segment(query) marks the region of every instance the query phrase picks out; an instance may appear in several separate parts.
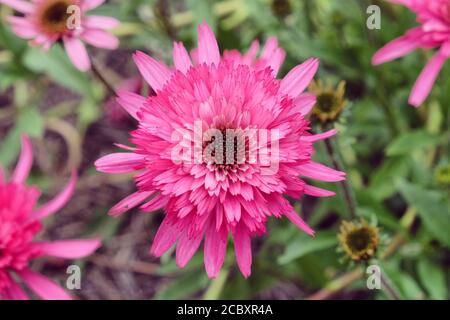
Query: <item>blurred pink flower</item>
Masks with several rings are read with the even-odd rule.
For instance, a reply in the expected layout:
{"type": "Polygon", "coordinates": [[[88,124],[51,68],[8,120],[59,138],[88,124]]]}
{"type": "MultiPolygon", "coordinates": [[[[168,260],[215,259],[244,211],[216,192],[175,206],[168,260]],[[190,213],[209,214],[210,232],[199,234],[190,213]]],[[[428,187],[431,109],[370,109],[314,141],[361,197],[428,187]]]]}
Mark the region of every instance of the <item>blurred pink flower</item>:
{"type": "Polygon", "coordinates": [[[95,8],[101,5],[105,0],[34,0],[30,1],[22,0],[0,0],[0,3],[7,5],[24,15],[22,16],[11,16],[7,17],[7,21],[11,24],[13,31],[20,37],[27,39],[31,39],[30,44],[41,46],[47,51],[55,42],[62,41],[66,51],[71,61],[79,70],[84,71],[89,70],[91,65],[88,53],[82,41],[97,47],[108,49],[116,49],[119,44],[118,38],[104,30],[116,27],[121,23],[114,18],[104,16],[86,15],[87,11],[95,8]]]}
{"type": "Polygon", "coordinates": [[[43,241],[32,241],[42,227],[41,219],[53,214],[57,211],[66,203],[73,193],[77,177],[73,174],[68,185],[53,199],[39,208],[34,208],[41,192],[35,187],[29,187],[24,184],[32,164],[32,148],[28,137],[22,137],[22,150],[20,158],[10,182],[5,181],[3,170],[0,166],[0,299],[6,299],[19,300],[28,298],[27,294],[15,280],[18,276],[26,285],[40,297],[44,299],[70,299],[69,295],[53,281],[38,273],[33,271],[29,267],[29,261],[43,256],[48,256],[69,259],[77,259],[92,254],[100,245],[100,240],[64,240],[51,242],[43,241]]]}
{"type": "MultiPolygon", "coordinates": [[[[127,119],[127,118],[131,118],[129,114],[125,111],[117,101],[116,97],[112,97],[106,101],[105,106],[105,111],[108,118],[112,123],[120,123],[127,119]]],[[[142,86],[142,77],[136,77],[134,78],[130,78],[123,81],[117,89],[119,91],[126,91],[131,92],[136,94],[141,92],[142,86]]]]}
{"type": "Polygon", "coordinates": [[[450,55],[450,2],[447,0],[389,0],[390,2],[404,5],[417,14],[417,21],[421,24],[420,26],[409,30],[406,34],[392,41],[376,52],[371,62],[376,65],[393,60],[408,54],[417,48],[438,48],[438,50],[425,67],[416,81],[409,98],[409,103],[418,108],[425,100],[429,94],[438,75],[444,63],[450,55]]]}
{"type": "Polygon", "coordinates": [[[326,181],[339,181],[345,179],[345,174],[312,161],[313,143],[334,135],[335,130],[316,135],[309,134],[309,122],[305,117],[315,104],[315,96],[303,93],[317,71],[319,63],[317,59],[310,59],[294,68],[281,80],[275,79],[285,55],[274,37],[268,40],[260,57],[256,58],[259,48],[256,41],[244,56],[236,51],[225,52],[222,59],[214,34],[205,22],[198,29],[198,48],[189,55],[182,43],[174,43],[173,57],[175,68],[171,68],[139,51],[133,58],[144,78],[157,94],[146,98],[130,92],[119,92],[118,102],[139,122],[139,128],[132,133],[131,141],[136,147],[120,146],[131,152],[109,154],[96,161],[98,171],[109,173],[136,172],[137,191],[121,201],[110,210],[111,216],[119,215],[140,204],[143,211],[150,212],[163,208],[166,214],[153,242],[151,253],[159,257],[176,243],[176,263],[181,268],[185,266],[197,250],[204,238],[204,262],[208,277],[216,277],[224,261],[229,233],[233,236],[238,266],[245,277],[250,276],[252,263],[251,236],[266,233],[266,221],[269,216],[281,217],[285,216],[308,234],[314,235],[314,231],[301,219],[284,195],[299,199],[305,194],[316,196],[331,196],[335,193],[306,184],[299,176],[326,181]],[[196,123],[204,131],[215,129],[221,132],[228,130],[266,129],[278,133],[277,137],[265,143],[248,147],[260,155],[265,147],[273,151],[272,146],[278,144],[278,156],[271,159],[278,170],[268,173],[262,161],[252,162],[247,152],[239,155],[235,143],[224,145],[225,153],[233,155],[231,163],[221,164],[214,153],[211,158],[200,157],[200,162],[192,163],[189,157],[175,157],[173,152],[179,145],[175,138],[181,131],[187,140],[182,142],[189,148],[196,145],[203,153],[216,140],[197,136],[196,123]]]}

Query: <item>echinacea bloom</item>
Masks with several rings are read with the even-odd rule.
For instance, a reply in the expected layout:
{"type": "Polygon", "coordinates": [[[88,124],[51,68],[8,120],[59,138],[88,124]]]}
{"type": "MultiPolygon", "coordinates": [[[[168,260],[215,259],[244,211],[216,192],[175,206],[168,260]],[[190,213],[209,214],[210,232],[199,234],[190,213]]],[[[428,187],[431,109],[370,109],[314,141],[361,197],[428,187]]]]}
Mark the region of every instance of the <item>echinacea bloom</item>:
{"type": "Polygon", "coordinates": [[[439,73],[444,63],[450,56],[450,4],[448,0],[389,0],[390,2],[404,5],[412,11],[416,13],[419,26],[409,30],[406,34],[392,41],[376,52],[371,62],[376,65],[384,63],[406,55],[418,48],[437,48],[438,50],[427,64],[416,81],[409,98],[409,103],[418,108],[425,100],[428,96],[439,73]]]}
{"type": "Polygon", "coordinates": [[[181,268],[185,266],[204,240],[204,265],[209,278],[216,277],[224,261],[229,233],[233,237],[237,263],[244,277],[250,276],[252,262],[251,239],[254,235],[265,234],[268,216],[286,217],[311,236],[315,232],[304,222],[284,196],[299,199],[305,194],[315,196],[331,196],[335,193],[308,185],[300,176],[326,181],[341,181],[346,175],[311,160],[314,142],[335,135],[335,129],[315,136],[309,132],[309,123],[305,117],[315,104],[315,96],[303,93],[318,69],[318,59],[310,59],[294,68],[280,81],[275,77],[285,57],[284,50],[278,47],[276,38],[269,38],[258,59],[259,43],[255,42],[244,56],[235,50],[226,51],[222,58],[215,36],[207,24],[203,22],[198,29],[198,47],[189,55],[182,43],[174,43],[174,69],[138,51],[133,58],[140,72],[156,94],[147,98],[128,92],[119,92],[118,102],[140,123],[138,129],[131,133],[131,141],[136,147],[121,146],[130,152],[109,154],[96,161],[98,171],[109,173],[121,173],[134,172],[138,191],[125,198],[109,211],[113,217],[139,205],[144,212],[151,212],[161,208],[165,210],[165,217],[153,241],[150,253],[160,257],[176,243],[176,263],[181,268]],[[247,129],[266,130],[279,134],[255,145],[245,140],[246,151],[242,154],[236,142],[247,129]],[[263,161],[251,161],[250,150],[257,151],[259,160],[264,150],[275,156],[270,159],[276,170],[267,170],[263,161]],[[206,134],[211,131],[217,133],[230,131],[238,132],[234,140],[219,140],[206,134]],[[188,150],[192,147],[201,155],[194,162],[187,152],[175,152],[181,143],[188,150]],[[207,153],[211,145],[225,147],[219,152],[207,153]],[[217,159],[226,157],[226,164],[217,159]],[[183,134],[183,141],[179,140],[178,133],[183,134]],[[199,134],[198,128],[206,135],[199,134]],[[279,148],[272,149],[277,143],[279,148]]]}
{"type": "Polygon", "coordinates": [[[69,57],[73,64],[81,71],[88,71],[91,65],[88,53],[85,46],[82,41],[99,48],[111,49],[117,49],[120,40],[116,37],[105,30],[115,28],[120,24],[118,20],[111,17],[91,15],[86,15],[87,12],[101,5],[106,0],[0,0],[0,3],[6,4],[23,15],[21,16],[11,16],[7,17],[7,21],[11,24],[13,32],[23,39],[30,39],[30,45],[41,46],[44,50],[48,50],[54,43],[62,41],[69,57]]]}
{"type": "Polygon", "coordinates": [[[100,245],[100,241],[96,239],[92,240],[86,240],[34,241],[34,239],[43,227],[41,220],[57,211],[66,203],[73,193],[77,177],[73,174],[68,184],[54,199],[39,207],[35,207],[41,192],[35,187],[29,187],[24,184],[32,164],[32,148],[28,137],[22,137],[22,151],[18,163],[10,181],[6,181],[2,168],[0,166],[0,299],[17,300],[28,299],[28,295],[17,281],[18,278],[41,298],[53,300],[70,299],[70,295],[54,282],[46,277],[30,269],[29,262],[34,259],[46,256],[70,259],[77,259],[92,254],[100,245]]]}

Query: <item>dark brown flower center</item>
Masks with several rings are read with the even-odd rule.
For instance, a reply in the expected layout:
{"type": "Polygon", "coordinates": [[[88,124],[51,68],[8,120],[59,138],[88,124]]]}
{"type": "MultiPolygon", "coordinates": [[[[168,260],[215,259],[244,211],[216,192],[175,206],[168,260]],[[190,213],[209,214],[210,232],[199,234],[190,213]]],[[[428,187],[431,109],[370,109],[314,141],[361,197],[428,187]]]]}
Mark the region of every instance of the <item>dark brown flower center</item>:
{"type": "Polygon", "coordinates": [[[54,33],[62,33],[68,31],[68,20],[70,16],[68,9],[73,3],[68,0],[49,0],[47,5],[42,10],[40,14],[40,21],[41,27],[45,32],[54,33]]]}
{"type": "Polygon", "coordinates": [[[323,112],[329,112],[332,110],[336,103],[334,95],[331,93],[324,93],[317,96],[317,107],[323,112]]]}
{"type": "Polygon", "coordinates": [[[347,240],[348,246],[354,250],[355,251],[360,251],[368,249],[371,243],[372,238],[372,234],[370,230],[366,228],[361,228],[359,229],[354,231],[349,234],[348,233],[347,240]]]}

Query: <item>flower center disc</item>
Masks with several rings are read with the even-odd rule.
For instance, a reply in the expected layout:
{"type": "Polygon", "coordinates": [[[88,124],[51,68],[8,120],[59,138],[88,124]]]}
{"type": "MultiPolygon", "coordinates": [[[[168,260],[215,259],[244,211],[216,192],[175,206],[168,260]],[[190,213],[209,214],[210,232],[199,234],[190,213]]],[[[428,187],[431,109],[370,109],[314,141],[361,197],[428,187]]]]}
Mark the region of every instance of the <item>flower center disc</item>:
{"type": "Polygon", "coordinates": [[[66,0],[49,0],[46,4],[42,9],[39,15],[39,19],[41,27],[44,32],[53,33],[63,33],[69,30],[68,25],[68,20],[70,16],[68,12],[68,8],[73,5],[72,1],[66,0]]]}
{"type": "Polygon", "coordinates": [[[365,250],[370,246],[372,236],[370,231],[366,228],[362,228],[353,232],[348,235],[348,245],[356,251],[360,251],[365,250]]]}

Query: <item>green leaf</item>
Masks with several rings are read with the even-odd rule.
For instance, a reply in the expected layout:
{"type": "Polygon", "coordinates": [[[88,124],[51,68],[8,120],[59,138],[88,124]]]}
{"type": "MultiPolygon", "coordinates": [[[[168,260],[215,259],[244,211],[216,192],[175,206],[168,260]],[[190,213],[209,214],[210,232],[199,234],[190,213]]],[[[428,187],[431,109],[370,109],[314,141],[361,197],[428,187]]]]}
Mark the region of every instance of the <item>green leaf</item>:
{"type": "Polygon", "coordinates": [[[98,103],[91,99],[86,99],[81,102],[81,103],[77,109],[78,113],[78,126],[80,129],[80,131],[84,131],[85,129],[89,127],[89,125],[98,120],[101,115],[101,110],[98,103]]]}
{"type": "Polygon", "coordinates": [[[447,289],[445,275],[443,271],[440,267],[426,259],[421,259],[418,264],[418,273],[422,284],[427,291],[431,299],[443,300],[447,299],[447,289]]]}
{"type": "Polygon", "coordinates": [[[10,31],[10,27],[5,23],[3,19],[1,19],[0,22],[0,46],[6,48],[7,48],[17,55],[20,55],[26,47],[27,46],[26,41],[18,37],[10,31]]]}
{"type": "Polygon", "coordinates": [[[16,120],[16,128],[22,132],[27,134],[33,137],[41,137],[43,133],[44,129],[44,122],[43,118],[37,108],[32,107],[28,107],[23,109],[19,113],[18,117],[16,120]]]}
{"type": "Polygon", "coordinates": [[[396,184],[400,192],[407,202],[410,205],[416,209],[424,224],[427,229],[437,240],[450,247],[450,205],[448,197],[445,193],[433,190],[429,190],[419,186],[411,184],[403,180],[398,180],[396,184]]]}
{"type": "Polygon", "coordinates": [[[311,237],[303,234],[296,239],[291,242],[286,248],[284,253],[278,258],[278,263],[282,265],[286,264],[294,260],[304,256],[310,253],[331,248],[337,246],[337,237],[335,232],[319,232],[315,237],[311,237]]]}
{"type": "MultiPolygon", "coordinates": [[[[386,260],[381,267],[384,276],[387,281],[391,284],[392,288],[400,294],[402,299],[424,299],[425,295],[420,287],[413,277],[400,268],[399,261],[393,261],[387,262],[386,260]]],[[[388,294],[385,292],[386,296],[388,294]]]]}
{"type": "Polygon", "coordinates": [[[38,73],[45,73],[58,84],[62,85],[78,93],[89,97],[93,96],[92,88],[87,75],[81,72],[74,67],[65,53],[61,46],[55,45],[49,51],[45,52],[37,48],[30,48],[26,53],[24,57],[24,64],[30,69],[38,73]]]}
{"type": "Polygon", "coordinates": [[[406,177],[410,169],[411,161],[408,157],[404,156],[397,156],[385,160],[381,167],[376,170],[372,177],[371,182],[369,188],[369,192],[372,196],[378,200],[383,200],[393,195],[396,191],[394,179],[401,177],[406,177]]]}
{"type": "Polygon", "coordinates": [[[20,110],[16,119],[16,125],[8,133],[5,139],[1,142],[0,149],[0,161],[4,166],[8,166],[16,159],[21,147],[20,139],[22,134],[27,134],[33,137],[41,137],[44,130],[43,119],[37,109],[32,107],[28,107],[20,110]]]}
{"type": "Polygon", "coordinates": [[[408,154],[412,151],[427,147],[433,146],[439,143],[440,140],[438,136],[429,133],[423,130],[416,130],[418,131],[409,132],[401,135],[392,141],[389,145],[386,150],[386,154],[389,156],[408,154]]]}
{"type": "Polygon", "coordinates": [[[166,286],[158,291],[155,298],[161,300],[165,300],[184,299],[206,287],[209,281],[205,274],[204,270],[201,268],[194,272],[190,272],[182,274],[179,278],[177,278],[170,283],[166,286]]]}

